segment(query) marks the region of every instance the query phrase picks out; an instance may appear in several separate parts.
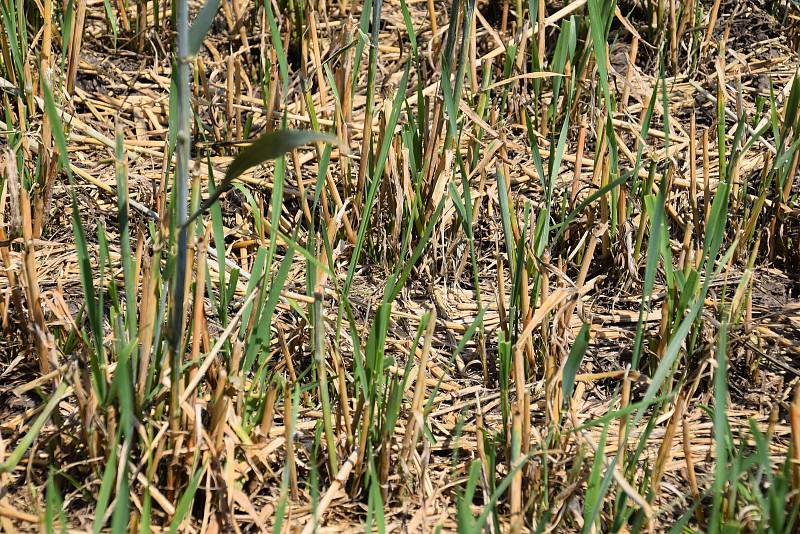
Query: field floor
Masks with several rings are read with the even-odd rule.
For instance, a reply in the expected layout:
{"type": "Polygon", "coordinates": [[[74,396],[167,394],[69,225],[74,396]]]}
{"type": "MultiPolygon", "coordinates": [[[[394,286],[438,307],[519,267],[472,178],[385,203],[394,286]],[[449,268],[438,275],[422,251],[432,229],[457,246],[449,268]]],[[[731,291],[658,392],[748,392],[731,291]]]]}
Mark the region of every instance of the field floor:
{"type": "Polygon", "coordinates": [[[715,0],[554,0],[302,0],[189,2],[188,55],[175,62],[183,0],[0,0],[0,532],[655,532],[796,532],[800,524],[800,80],[797,76],[800,12],[792,2],[715,0]]]}

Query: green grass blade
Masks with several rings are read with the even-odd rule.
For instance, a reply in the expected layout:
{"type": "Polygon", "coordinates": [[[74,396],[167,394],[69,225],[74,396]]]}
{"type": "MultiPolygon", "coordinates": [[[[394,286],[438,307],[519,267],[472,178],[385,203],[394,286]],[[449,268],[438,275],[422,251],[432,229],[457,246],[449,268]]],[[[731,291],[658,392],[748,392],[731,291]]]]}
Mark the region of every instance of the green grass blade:
{"type": "MultiPolygon", "coordinates": [[[[363,210],[356,241],[349,265],[347,276],[343,288],[343,294],[347,297],[360,258],[369,225],[371,212],[378,189],[383,177],[383,172],[393,135],[385,135],[380,151],[375,163],[375,167],[369,187],[363,210]]],[[[409,72],[410,64],[406,63],[397,93],[392,105],[392,112],[387,123],[386,132],[394,132],[402,107],[402,103],[405,98],[409,72]]],[[[380,2],[376,3],[376,9],[379,9],[380,2]]]]}
{"type": "Polygon", "coordinates": [[[572,396],[576,376],[582,360],[586,352],[589,336],[589,323],[584,323],[571,348],[564,368],[562,381],[563,397],[564,402],[568,403],[572,396]]]}
{"type": "Polygon", "coordinates": [[[7,473],[12,471],[20,462],[31,445],[38,435],[42,428],[67,392],[68,387],[66,383],[62,381],[56,389],[47,404],[42,411],[26,434],[20,441],[14,450],[0,466],[0,473],[7,473]]]}
{"type": "Polygon", "coordinates": [[[728,448],[727,444],[732,438],[728,424],[727,404],[728,388],[727,354],[728,326],[727,320],[723,320],[719,330],[719,335],[716,354],[716,367],[714,375],[714,443],[716,454],[715,458],[711,516],[709,520],[709,532],[718,532],[724,522],[723,511],[723,499],[725,495],[725,488],[731,477],[728,471],[728,448]]]}
{"type": "Polygon", "coordinates": [[[130,237],[129,218],[129,191],[125,163],[124,141],[122,131],[118,128],[115,137],[115,154],[117,189],[117,201],[119,228],[121,260],[123,271],[125,294],[125,322],[128,328],[129,339],[135,339],[138,328],[137,323],[137,308],[135,280],[133,278],[134,263],[131,253],[132,249],[130,237]]]}
{"type": "Polygon", "coordinates": [[[328,134],[304,130],[281,130],[266,133],[254,141],[246,148],[241,151],[229,166],[223,180],[215,190],[187,220],[184,226],[188,225],[213,204],[231,185],[232,181],[251,168],[267,161],[273,160],[298,147],[319,142],[335,144],[339,144],[338,139],[328,134]]]}
{"type": "Polygon", "coordinates": [[[54,475],[54,468],[51,466],[48,472],[48,476],[46,488],[46,505],[44,517],[44,525],[46,534],[53,534],[56,532],[55,525],[55,518],[57,515],[60,528],[59,530],[62,534],[66,534],[67,530],[67,522],[63,507],[63,501],[55,484],[54,475]]]}
{"type": "Polygon", "coordinates": [[[75,240],[82,286],[87,307],[87,313],[94,342],[94,353],[90,358],[90,364],[94,380],[94,384],[101,399],[105,397],[106,385],[105,377],[101,374],[101,362],[105,362],[103,339],[102,310],[94,288],[93,275],[87,241],[75,193],[74,182],[69,162],[65,136],[61,119],[58,113],[49,84],[43,80],[41,85],[45,104],[45,109],[52,126],[53,139],[57,149],[62,167],[67,173],[70,183],[73,233],[75,240]]]}
{"type": "Polygon", "coordinates": [[[117,450],[119,443],[119,433],[117,433],[110,449],[96,502],[94,513],[95,517],[92,527],[93,534],[99,534],[104,526],[104,519],[105,515],[115,483],[117,468],[117,450]]]}
{"type": "Polygon", "coordinates": [[[217,13],[220,4],[220,0],[206,0],[206,1],[197,15],[190,28],[189,33],[189,52],[192,56],[198,53],[217,13]]]}
{"type": "Polygon", "coordinates": [[[207,464],[205,463],[195,469],[187,487],[181,496],[176,506],[175,511],[170,523],[169,530],[170,534],[176,534],[180,525],[186,516],[191,506],[201,478],[206,470],[207,464]]]}

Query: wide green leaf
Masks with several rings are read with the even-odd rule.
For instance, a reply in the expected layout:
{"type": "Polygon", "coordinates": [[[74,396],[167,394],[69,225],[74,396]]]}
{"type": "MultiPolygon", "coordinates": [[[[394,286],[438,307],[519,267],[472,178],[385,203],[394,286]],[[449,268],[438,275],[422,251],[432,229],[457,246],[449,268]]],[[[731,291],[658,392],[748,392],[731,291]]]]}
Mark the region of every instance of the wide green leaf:
{"type": "Polygon", "coordinates": [[[196,17],[191,26],[189,32],[189,54],[196,55],[201,47],[205,37],[209,30],[218,10],[220,4],[220,0],[207,0],[196,17]]]}
{"type": "Polygon", "coordinates": [[[562,384],[563,388],[563,398],[565,403],[569,402],[574,390],[575,379],[582,360],[585,354],[589,338],[589,323],[584,323],[570,350],[568,358],[564,368],[562,384]]]}
{"type": "Polygon", "coordinates": [[[336,144],[340,144],[337,138],[331,135],[307,130],[279,130],[266,133],[240,152],[227,169],[224,179],[206,201],[189,217],[184,226],[189,224],[213,204],[226,191],[230,188],[232,181],[248,170],[262,163],[275,159],[292,150],[302,146],[318,142],[336,144]]]}

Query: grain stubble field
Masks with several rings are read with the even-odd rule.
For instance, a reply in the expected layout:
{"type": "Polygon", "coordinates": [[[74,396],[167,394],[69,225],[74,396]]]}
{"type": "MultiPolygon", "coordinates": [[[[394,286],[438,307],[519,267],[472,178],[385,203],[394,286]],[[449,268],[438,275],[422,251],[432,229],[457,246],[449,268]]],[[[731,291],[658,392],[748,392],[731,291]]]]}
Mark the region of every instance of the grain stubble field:
{"type": "Polygon", "coordinates": [[[798,168],[800,140],[797,8],[784,2],[430,1],[227,1],[188,4],[187,82],[172,75],[184,1],[2,1],[0,236],[0,526],[3,531],[219,532],[292,531],[598,531],[791,532],[796,528],[800,485],[800,316],[798,168]],[[180,171],[182,143],[189,141],[188,164],[180,171]],[[182,188],[193,221],[180,214],[182,188]],[[181,225],[187,229],[188,247],[179,247],[181,225]],[[219,201],[202,203],[219,186],[219,201]]]}

